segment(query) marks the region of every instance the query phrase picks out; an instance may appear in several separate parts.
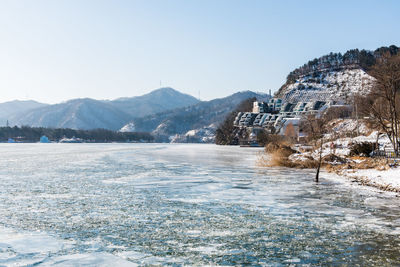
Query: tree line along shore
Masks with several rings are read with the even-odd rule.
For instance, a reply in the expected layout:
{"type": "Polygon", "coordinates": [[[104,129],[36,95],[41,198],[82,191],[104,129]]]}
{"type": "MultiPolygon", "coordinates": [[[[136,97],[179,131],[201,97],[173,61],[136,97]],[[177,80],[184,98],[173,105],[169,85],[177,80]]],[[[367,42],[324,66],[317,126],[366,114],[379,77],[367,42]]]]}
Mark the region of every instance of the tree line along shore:
{"type": "Polygon", "coordinates": [[[154,138],[150,133],[140,132],[120,132],[103,129],[83,130],[79,130],[64,128],[56,128],[34,127],[23,126],[21,127],[13,126],[15,127],[0,127],[0,142],[7,142],[10,138],[16,142],[38,142],[42,136],[46,136],[50,141],[57,142],[64,138],[76,138],[82,140],[82,142],[104,143],[113,142],[153,142],[154,138]]]}

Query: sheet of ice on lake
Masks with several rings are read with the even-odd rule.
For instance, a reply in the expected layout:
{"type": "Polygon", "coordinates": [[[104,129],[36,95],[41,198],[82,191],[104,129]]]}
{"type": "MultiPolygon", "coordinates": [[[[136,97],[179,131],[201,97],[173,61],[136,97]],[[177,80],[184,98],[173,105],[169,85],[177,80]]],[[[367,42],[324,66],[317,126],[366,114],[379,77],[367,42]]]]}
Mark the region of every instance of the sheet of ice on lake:
{"type": "Polygon", "coordinates": [[[396,265],[400,247],[399,241],[400,211],[397,198],[391,195],[354,186],[329,178],[323,172],[320,184],[313,183],[314,171],[256,167],[257,155],[262,149],[200,145],[136,144],[4,144],[0,144],[3,157],[0,158],[0,225],[6,225],[0,240],[0,265],[27,265],[40,263],[44,265],[76,265],[80,262],[90,265],[109,265],[114,262],[122,264],[197,265],[276,265],[297,264],[320,265],[370,265],[389,264],[396,265]]]}

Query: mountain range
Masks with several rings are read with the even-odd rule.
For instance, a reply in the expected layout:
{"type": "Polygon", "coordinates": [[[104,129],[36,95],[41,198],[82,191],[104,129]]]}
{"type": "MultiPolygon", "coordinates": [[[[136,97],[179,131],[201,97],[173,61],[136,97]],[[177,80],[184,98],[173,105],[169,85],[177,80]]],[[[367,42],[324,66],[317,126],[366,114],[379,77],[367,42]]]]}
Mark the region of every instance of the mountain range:
{"type": "Polygon", "coordinates": [[[63,103],[36,108],[28,111],[11,116],[10,121],[18,125],[27,125],[35,127],[65,128],[80,129],[87,129],[102,128],[114,130],[117,130],[132,118],[130,115],[108,103],[88,98],[83,99],[74,99],[63,103]]]}
{"type": "Polygon", "coordinates": [[[0,117],[4,126],[7,121],[12,125],[20,126],[25,125],[37,127],[65,128],[80,129],[90,129],[103,128],[113,130],[118,130],[134,118],[153,114],[167,110],[178,108],[198,103],[200,101],[189,95],[181,93],[171,88],[160,88],[142,96],[126,98],[121,98],[114,100],[97,100],[88,98],[76,99],[53,105],[42,104],[34,101],[13,101],[0,104],[0,117]]]}
{"type": "Polygon", "coordinates": [[[210,138],[208,141],[212,140],[215,129],[224,118],[231,111],[242,101],[249,98],[267,99],[266,95],[249,91],[239,92],[227,97],[206,101],[200,101],[192,96],[180,92],[171,88],[160,88],[142,96],[121,98],[114,100],[96,100],[88,98],[76,99],[53,105],[49,105],[31,101],[16,101],[0,103],[0,111],[4,125],[8,119],[10,125],[57,128],[90,129],[102,128],[127,132],[135,131],[140,132],[150,132],[157,137],[159,141],[169,141],[173,135],[177,141],[179,136],[184,135],[193,130],[197,133],[208,134],[210,138]]]}

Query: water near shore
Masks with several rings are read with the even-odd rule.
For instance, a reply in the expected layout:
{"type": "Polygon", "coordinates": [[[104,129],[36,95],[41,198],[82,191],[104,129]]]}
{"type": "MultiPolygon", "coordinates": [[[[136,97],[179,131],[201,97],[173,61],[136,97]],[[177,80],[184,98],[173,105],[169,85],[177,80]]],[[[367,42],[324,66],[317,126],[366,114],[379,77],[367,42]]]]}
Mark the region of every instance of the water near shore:
{"type": "Polygon", "coordinates": [[[326,178],[329,174],[322,174],[321,184],[313,183],[313,172],[298,170],[256,167],[255,162],[260,149],[204,145],[132,144],[0,144],[0,265],[44,265],[107,265],[122,266],[154,264],[189,265],[213,264],[218,265],[262,264],[275,265],[300,264],[343,264],[367,266],[395,265],[400,263],[400,199],[391,194],[367,189],[326,178]]]}

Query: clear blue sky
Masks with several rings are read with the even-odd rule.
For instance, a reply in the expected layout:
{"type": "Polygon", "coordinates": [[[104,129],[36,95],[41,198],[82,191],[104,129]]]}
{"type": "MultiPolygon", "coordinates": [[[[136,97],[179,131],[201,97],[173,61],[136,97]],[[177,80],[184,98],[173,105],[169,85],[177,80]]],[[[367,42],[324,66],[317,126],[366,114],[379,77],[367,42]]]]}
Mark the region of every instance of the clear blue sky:
{"type": "Polygon", "coordinates": [[[140,1],[96,0],[8,0],[0,0],[0,102],[16,99],[34,99],[42,102],[53,103],[79,97],[89,97],[97,99],[111,99],[119,97],[141,95],[162,86],[170,86],[183,92],[198,96],[205,100],[226,96],[240,90],[275,91],[283,84],[288,73],[309,60],[331,52],[344,52],[351,48],[372,49],[393,44],[400,46],[400,1],[355,1],[316,1],[198,0],[144,0],[140,1]]]}

